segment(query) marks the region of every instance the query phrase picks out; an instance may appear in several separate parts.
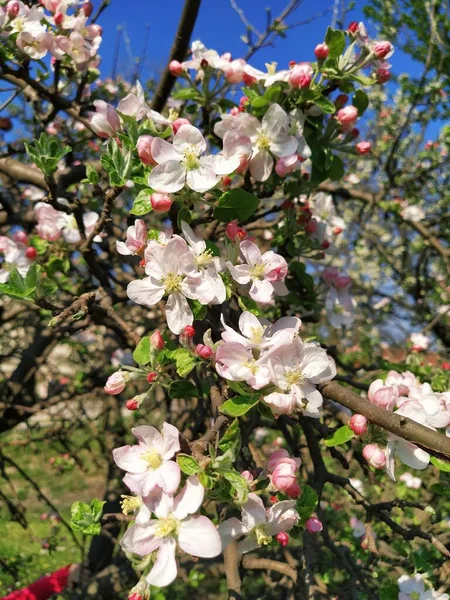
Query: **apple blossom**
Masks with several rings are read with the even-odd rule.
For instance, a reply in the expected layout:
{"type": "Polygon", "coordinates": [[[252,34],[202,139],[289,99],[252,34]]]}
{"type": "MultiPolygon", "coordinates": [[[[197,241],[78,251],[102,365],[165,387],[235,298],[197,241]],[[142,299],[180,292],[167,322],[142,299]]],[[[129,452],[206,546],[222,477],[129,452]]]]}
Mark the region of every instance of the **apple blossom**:
{"type": "Polygon", "coordinates": [[[349,426],[356,435],[363,435],[367,430],[367,419],[363,415],[359,414],[354,414],[350,420],[349,426]]]}
{"type": "Polygon", "coordinates": [[[413,351],[419,352],[427,350],[430,343],[430,338],[422,333],[412,333],[410,336],[410,340],[413,346],[413,351]]]}
{"type": "Polygon", "coordinates": [[[113,459],[119,467],[127,472],[123,480],[130,490],[142,496],[146,496],[156,488],[162,489],[167,495],[175,492],[180,482],[180,469],[177,463],[170,459],[180,450],[179,433],[176,427],[164,422],[162,435],[153,427],[144,425],[133,428],[132,432],[138,440],[138,445],[124,446],[113,450],[113,459]]]}
{"type": "Polygon", "coordinates": [[[271,478],[272,486],[276,489],[284,492],[293,486],[296,482],[297,476],[297,472],[302,461],[299,459],[284,458],[278,462],[272,473],[271,478]]]}
{"type": "Polygon", "coordinates": [[[155,165],[157,164],[153,157],[151,149],[153,140],[156,139],[152,136],[148,135],[141,135],[138,139],[136,144],[136,148],[138,153],[139,158],[144,164],[149,165],[155,165]]]}
{"type": "Polygon", "coordinates": [[[305,525],[306,525],[307,530],[311,533],[318,533],[322,531],[323,529],[323,525],[321,521],[315,516],[312,516],[307,520],[305,525]]]}
{"type": "Polygon", "coordinates": [[[450,595],[446,593],[440,593],[431,588],[426,589],[424,580],[425,576],[417,572],[414,576],[403,575],[397,580],[399,587],[399,591],[398,600],[450,600],[450,595]]]}
{"type": "Polygon", "coordinates": [[[325,60],[328,56],[330,51],[328,46],[324,43],[319,43],[315,48],[314,53],[317,59],[320,60],[325,60]]]}
{"type": "Polygon", "coordinates": [[[122,255],[141,255],[146,247],[147,241],[147,229],[144,221],[140,219],[136,219],[134,225],[127,228],[127,237],[125,242],[116,241],[116,250],[122,255]]]}
{"type": "Polygon", "coordinates": [[[295,501],[288,500],[276,503],[266,510],[261,498],[255,494],[249,493],[247,502],[241,507],[242,521],[234,517],[224,521],[219,526],[219,530],[224,550],[232,540],[244,537],[238,544],[239,553],[243,554],[264,545],[269,544],[273,536],[288,531],[297,524],[299,516],[295,508],[295,501]]]}
{"type": "Polygon", "coordinates": [[[246,236],[246,230],[238,225],[237,219],[235,219],[226,224],[226,235],[230,241],[234,241],[238,240],[239,241],[243,240],[246,236]]]}
{"type": "Polygon", "coordinates": [[[165,346],[165,342],[161,334],[157,329],[150,337],[150,344],[153,349],[158,351],[162,350],[165,346]]]}
{"type": "Polygon", "coordinates": [[[175,334],[180,334],[186,325],[191,325],[193,321],[193,314],[186,298],[199,300],[204,305],[214,300],[214,291],[209,282],[203,278],[200,271],[186,271],[183,266],[185,264],[190,268],[193,258],[191,253],[185,241],[178,237],[174,237],[164,246],[149,244],[145,252],[145,271],[147,275],[144,279],[133,281],[128,285],[127,290],[128,297],[136,303],[151,307],[156,304],[166,295],[168,296],[166,304],[166,317],[169,328],[175,334]]]}
{"type": "Polygon", "coordinates": [[[125,372],[120,370],[113,374],[110,375],[104,387],[104,391],[109,394],[116,395],[121,393],[125,389],[126,383],[125,372]]]}
{"type": "Polygon", "coordinates": [[[381,408],[388,410],[392,410],[396,403],[398,396],[398,390],[395,385],[391,386],[386,386],[381,379],[377,379],[369,385],[368,396],[368,400],[373,404],[381,408]]]}
{"type": "Polygon", "coordinates": [[[376,443],[365,445],[362,451],[363,456],[369,465],[377,469],[383,469],[386,465],[386,455],[376,443]]]}
{"type": "Polygon", "coordinates": [[[358,143],[357,143],[355,147],[356,151],[358,155],[363,155],[367,154],[371,152],[372,146],[371,142],[367,141],[362,141],[358,143]]]}
{"type": "Polygon", "coordinates": [[[219,345],[216,351],[216,369],[218,374],[226,379],[233,381],[244,381],[254,389],[261,389],[270,383],[270,376],[269,369],[262,359],[255,360],[251,351],[239,343],[233,342],[219,345]]]}
{"type": "Polygon", "coordinates": [[[97,100],[93,102],[96,109],[96,113],[92,114],[90,118],[90,124],[93,130],[102,138],[107,138],[116,136],[121,127],[120,117],[114,108],[109,104],[101,100],[97,100]]]}
{"type": "Polygon", "coordinates": [[[172,60],[169,65],[169,67],[170,73],[174,76],[178,76],[182,74],[184,70],[183,66],[180,62],[176,60],[172,60]]]}
{"type": "Polygon", "coordinates": [[[274,294],[281,295],[287,295],[288,291],[284,283],[288,268],[285,260],[281,255],[277,254],[272,251],[268,251],[262,254],[258,247],[252,242],[248,240],[244,240],[239,244],[240,253],[246,263],[235,265],[227,261],[227,266],[234,280],[241,284],[247,284],[251,282],[251,286],[249,292],[250,297],[257,302],[268,303],[272,298],[274,294]]]}
{"type": "Polygon", "coordinates": [[[371,50],[377,59],[385,59],[391,57],[394,52],[394,47],[390,42],[386,41],[378,41],[373,44],[371,50]]]}
{"type": "Polygon", "coordinates": [[[205,516],[190,516],[198,511],[202,503],[204,495],[204,488],[200,483],[197,476],[190,476],[181,492],[176,496],[163,494],[155,500],[151,497],[150,502],[151,509],[157,518],[141,524],[136,523],[127,530],[121,541],[121,546],[125,552],[146,556],[158,550],[157,557],[146,578],[147,583],[159,587],[168,586],[176,577],[177,569],[175,558],[177,543],[183,552],[204,558],[211,558],[220,554],[222,547],[220,537],[213,523],[205,516]]]}
{"type": "Polygon", "coordinates": [[[321,393],[316,389],[315,384],[331,380],[337,374],[334,362],[323,349],[311,343],[303,343],[296,337],[290,344],[272,348],[264,358],[268,361],[272,383],[277,386],[278,390],[263,397],[265,403],[269,405],[274,414],[291,414],[297,410],[302,410],[307,416],[318,417],[323,401],[321,393]]]}
{"type": "Polygon", "coordinates": [[[295,317],[283,317],[272,324],[267,320],[256,316],[248,311],[245,311],[240,315],[238,323],[240,334],[226,324],[222,314],[221,321],[225,330],[221,336],[224,342],[229,343],[237,342],[248,348],[262,349],[291,342],[301,326],[301,320],[295,317]]]}
{"type": "Polygon", "coordinates": [[[399,478],[399,480],[405,483],[406,487],[410,488],[411,489],[420,489],[420,488],[422,484],[422,480],[418,477],[413,476],[410,472],[404,472],[399,478]]]}
{"type": "Polygon", "coordinates": [[[304,62],[296,65],[292,68],[289,74],[289,82],[293,88],[307,88],[310,86],[314,72],[313,67],[308,63],[304,62]]]}
{"type": "Polygon", "coordinates": [[[339,124],[340,124],[344,131],[348,131],[353,127],[357,120],[358,116],[358,109],[354,106],[348,106],[340,109],[337,113],[336,118],[339,124]]]}
{"type": "Polygon", "coordinates": [[[288,545],[289,541],[289,535],[285,532],[281,532],[275,536],[276,539],[282,547],[286,547],[288,545]]]}
{"type": "MultiPolygon", "coordinates": [[[[44,202],[37,202],[34,208],[36,217],[38,222],[36,229],[40,237],[49,241],[54,241],[60,238],[62,235],[66,242],[73,244],[80,242],[81,235],[74,215],[62,211],[58,211],[50,205],[44,202]]],[[[88,237],[92,233],[99,218],[98,214],[92,211],[83,212],[83,220],[85,233],[88,237]]],[[[94,239],[97,243],[103,239],[97,234],[94,239]]],[[[62,204],[66,205],[67,201],[63,198],[57,200],[62,204]]]]}
{"type": "Polygon", "coordinates": [[[150,197],[150,202],[153,209],[157,212],[165,213],[169,211],[173,203],[172,199],[168,194],[160,193],[153,193],[150,197]]]}
{"type": "Polygon", "coordinates": [[[0,265],[0,283],[6,283],[10,276],[11,270],[16,269],[22,277],[25,277],[32,264],[31,260],[27,257],[26,253],[27,249],[25,245],[21,243],[17,243],[11,239],[5,236],[0,236],[0,254],[3,254],[4,258],[3,262],[0,265]]]}
{"type": "Polygon", "coordinates": [[[272,453],[267,463],[267,472],[272,473],[280,461],[281,461],[287,458],[290,459],[290,456],[287,450],[282,448],[272,453]]]}

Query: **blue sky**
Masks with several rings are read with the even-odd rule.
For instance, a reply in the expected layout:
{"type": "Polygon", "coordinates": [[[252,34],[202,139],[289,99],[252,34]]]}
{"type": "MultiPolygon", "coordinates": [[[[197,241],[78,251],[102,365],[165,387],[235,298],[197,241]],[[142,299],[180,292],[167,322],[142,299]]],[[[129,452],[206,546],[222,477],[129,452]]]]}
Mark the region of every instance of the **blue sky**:
{"type": "MultiPolygon", "coordinates": [[[[119,73],[130,75],[133,71],[133,59],[141,54],[146,36],[146,25],[150,27],[145,64],[144,75],[157,75],[165,66],[185,0],[113,0],[102,16],[100,22],[104,29],[104,39],[101,47],[102,63],[101,69],[103,77],[110,75],[113,62],[117,26],[124,26],[120,50],[119,73]],[[128,37],[129,44],[124,43],[128,37]]],[[[201,39],[206,46],[222,52],[230,51],[235,59],[245,54],[247,48],[240,38],[245,32],[245,28],[236,12],[232,8],[229,0],[203,0],[192,39],[201,39]]],[[[313,50],[316,44],[322,41],[327,26],[331,24],[332,12],[308,24],[289,31],[286,39],[278,39],[274,48],[263,48],[249,62],[260,69],[266,62],[277,61],[280,68],[285,68],[290,60],[301,61],[314,60],[313,50]]],[[[238,4],[256,27],[263,31],[266,18],[265,6],[271,6],[273,16],[279,15],[289,0],[237,0],[238,4]]],[[[333,6],[333,0],[305,0],[298,10],[289,18],[288,23],[302,21],[333,6]]],[[[395,73],[406,72],[417,75],[419,69],[409,58],[398,52],[391,59],[395,73]]],[[[347,15],[347,22],[364,19],[362,11],[366,1],[357,0],[355,9],[347,15]]],[[[369,34],[374,38],[376,31],[372,24],[368,23],[369,34]]],[[[99,0],[93,2],[98,5],[99,0]]]]}

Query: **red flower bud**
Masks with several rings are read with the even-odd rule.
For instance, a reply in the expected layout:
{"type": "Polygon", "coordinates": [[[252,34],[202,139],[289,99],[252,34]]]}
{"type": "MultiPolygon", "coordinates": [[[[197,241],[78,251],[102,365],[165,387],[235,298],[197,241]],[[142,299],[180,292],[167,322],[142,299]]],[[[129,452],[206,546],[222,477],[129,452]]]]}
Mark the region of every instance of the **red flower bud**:
{"type": "Polygon", "coordinates": [[[367,423],[367,419],[363,415],[359,414],[354,414],[351,418],[349,424],[350,429],[357,435],[362,435],[368,430],[367,423]]]}
{"type": "Polygon", "coordinates": [[[134,411],[138,409],[139,407],[139,403],[134,399],[129,399],[126,403],[126,408],[131,411],[134,411]]]}
{"type": "Polygon", "coordinates": [[[37,249],[31,246],[27,248],[25,253],[26,257],[30,260],[35,260],[37,256],[37,249]]]}
{"type": "Polygon", "coordinates": [[[153,372],[148,373],[146,377],[146,381],[149,383],[152,383],[157,379],[158,375],[156,372],[152,371],[153,372]]]}
{"type": "Polygon", "coordinates": [[[348,27],[348,31],[353,34],[357,33],[359,30],[359,26],[357,22],[356,21],[352,21],[349,25],[348,27]]]}
{"type": "Polygon", "coordinates": [[[213,350],[209,347],[202,344],[198,344],[196,347],[196,351],[197,355],[206,360],[211,358],[214,354],[213,350]]]}
{"type": "Polygon", "coordinates": [[[157,212],[161,212],[163,213],[169,211],[171,207],[173,202],[169,195],[154,192],[150,197],[150,201],[153,209],[157,212]]]}
{"type": "Polygon", "coordinates": [[[359,155],[363,155],[367,154],[371,152],[372,146],[371,142],[367,141],[362,141],[355,145],[357,154],[359,155]]]}
{"type": "Polygon", "coordinates": [[[314,51],[315,55],[318,60],[325,60],[328,56],[330,51],[328,46],[324,43],[322,43],[317,45],[314,51]]]}
{"type": "Polygon", "coordinates": [[[372,48],[374,55],[379,59],[385,59],[393,53],[393,47],[391,43],[387,41],[380,41],[376,42],[372,48]]]}
{"type": "Polygon", "coordinates": [[[254,77],[245,72],[243,74],[243,82],[246,86],[250,87],[256,83],[257,81],[258,80],[254,77]]]}
{"type": "Polygon", "coordinates": [[[162,350],[165,346],[165,342],[160,332],[156,330],[150,337],[150,343],[152,347],[156,350],[162,350]]]}
{"type": "Polygon", "coordinates": [[[287,533],[285,532],[281,532],[276,535],[276,539],[282,547],[286,547],[288,545],[289,541],[289,537],[287,533]]]}
{"type": "Polygon", "coordinates": [[[189,325],[185,327],[182,333],[182,334],[188,336],[186,337],[192,338],[195,334],[195,328],[192,326],[189,325]]]}
{"type": "Polygon", "coordinates": [[[90,17],[93,11],[93,6],[92,2],[89,1],[84,3],[82,8],[85,15],[88,19],[90,17]]]}
{"type": "Polygon", "coordinates": [[[335,100],[335,105],[337,108],[341,108],[342,107],[347,103],[349,99],[348,95],[344,94],[339,94],[335,100]]]}
{"type": "Polygon", "coordinates": [[[172,60],[169,65],[169,70],[172,75],[176,77],[182,74],[184,70],[180,62],[176,60],[172,60]]]}

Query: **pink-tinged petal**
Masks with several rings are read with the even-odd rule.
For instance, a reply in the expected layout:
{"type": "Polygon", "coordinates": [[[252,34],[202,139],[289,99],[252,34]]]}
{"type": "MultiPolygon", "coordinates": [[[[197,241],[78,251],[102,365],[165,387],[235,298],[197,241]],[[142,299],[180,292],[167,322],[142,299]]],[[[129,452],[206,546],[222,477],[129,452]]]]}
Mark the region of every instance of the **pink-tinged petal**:
{"type": "Polygon", "coordinates": [[[307,381],[304,381],[292,387],[292,392],[296,394],[299,400],[305,397],[308,402],[308,409],[317,408],[321,407],[323,403],[323,398],[321,394],[314,385],[307,381]]]}
{"type": "Polygon", "coordinates": [[[177,567],[175,558],[176,544],[175,539],[168,537],[162,539],[160,544],[157,558],[149,574],[147,575],[146,580],[149,584],[158,587],[164,587],[173,582],[177,575],[177,567]]]}
{"type": "Polygon", "coordinates": [[[309,346],[303,345],[302,348],[300,362],[300,367],[304,376],[313,382],[318,383],[322,381],[321,376],[329,367],[329,362],[325,351],[317,346],[309,346]]]}
{"type": "Polygon", "coordinates": [[[296,408],[296,401],[294,396],[290,394],[285,394],[278,392],[274,392],[263,397],[263,401],[270,407],[272,411],[275,415],[286,414],[292,414],[296,408]]]}
{"type": "Polygon", "coordinates": [[[178,236],[174,236],[168,243],[164,249],[161,256],[161,265],[162,269],[165,274],[178,274],[179,258],[189,251],[188,247],[185,241],[178,236]]]}
{"type": "Polygon", "coordinates": [[[223,549],[227,547],[231,541],[246,534],[248,531],[241,521],[234,517],[222,522],[219,526],[219,534],[221,538],[222,544],[223,549]]]}
{"type": "Polygon", "coordinates": [[[269,303],[273,297],[273,293],[274,289],[272,283],[266,280],[253,280],[253,282],[249,292],[250,297],[256,302],[265,303],[269,303]]]}
{"type": "Polygon", "coordinates": [[[157,520],[152,520],[149,522],[141,525],[135,524],[128,528],[120,542],[122,549],[126,552],[136,554],[140,556],[145,556],[156,550],[160,545],[162,541],[162,538],[155,537],[155,529],[157,524],[157,520]]]}
{"type": "Polygon", "coordinates": [[[113,450],[113,458],[119,468],[120,468],[131,473],[144,473],[147,471],[148,465],[146,461],[141,459],[143,452],[142,447],[137,445],[131,446],[127,445],[113,450]]]}
{"type": "Polygon", "coordinates": [[[227,266],[234,280],[241,284],[248,284],[251,278],[250,275],[250,269],[247,264],[234,266],[231,262],[226,262],[227,266]]]}
{"type": "Polygon", "coordinates": [[[179,435],[178,429],[174,426],[164,421],[162,434],[164,439],[162,451],[162,456],[165,461],[173,457],[175,453],[180,450],[179,435]]]}
{"type": "Polygon", "coordinates": [[[173,145],[160,138],[154,138],[152,142],[151,148],[152,156],[157,163],[164,163],[169,161],[173,161],[180,162],[184,156],[177,152],[173,145]]]}
{"type": "Polygon", "coordinates": [[[176,518],[181,520],[186,518],[189,515],[197,512],[203,502],[204,494],[204,488],[201,484],[197,476],[189,476],[185,485],[180,493],[176,496],[174,504],[174,514],[176,518]]]}
{"type": "Polygon", "coordinates": [[[425,469],[428,465],[430,461],[430,455],[420,448],[405,440],[399,439],[395,452],[397,458],[411,468],[419,470],[425,469]]]}
{"type": "Polygon", "coordinates": [[[219,555],[222,550],[222,543],[218,531],[212,522],[206,516],[198,516],[185,519],[181,524],[178,535],[178,542],[182,550],[189,554],[203,558],[211,558],[219,555]]]}
{"type": "Polygon", "coordinates": [[[140,507],[136,516],[135,521],[137,524],[142,525],[147,523],[150,521],[152,512],[149,506],[143,501],[140,507]]]}
{"type": "Polygon", "coordinates": [[[209,302],[216,304],[223,304],[226,299],[226,289],[223,281],[221,277],[214,268],[208,268],[203,271],[203,277],[205,282],[209,285],[212,290],[214,295],[209,302]]]}
{"type": "Polygon", "coordinates": [[[146,277],[141,280],[136,280],[129,283],[127,287],[127,294],[130,299],[138,304],[149,307],[153,306],[159,302],[163,298],[165,291],[164,286],[157,280],[152,277],[146,277]]]}
{"type": "Polygon", "coordinates": [[[223,364],[227,366],[231,366],[235,364],[242,364],[247,362],[252,359],[252,355],[250,351],[242,344],[235,342],[226,343],[218,347],[216,353],[216,361],[223,364]]]}
{"type": "MultiPolygon", "coordinates": [[[[224,342],[229,343],[237,343],[241,345],[247,346],[248,342],[248,339],[242,335],[238,333],[231,327],[226,324],[222,314],[220,318],[223,326],[225,330],[221,335],[224,342]]],[[[252,314],[250,313],[242,313],[245,314],[252,314]]],[[[242,332],[242,327],[240,327],[240,328],[242,332]]]]}
{"type": "MultiPolygon", "coordinates": [[[[163,449],[163,438],[160,432],[155,428],[151,426],[143,425],[135,427],[131,430],[133,434],[138,440],[150,448],[155,450],[156,452],[161,453],[163,449]]],[[[145,449],[142,449],[143,452],[145,449]]]]}
{"type": "Polygon", "coordinates": [[[214,290],[208,282],[204,278],[199,276],[200,277],[188,277],[182,282],[181,289],[184,295],[189,298],[199,300],[202,304],[206,305],[214,300],[214,290]]]}
{"type": "Polygon", "coordinates": [[[245,537],[238,545],[238,550],[240,555],[244,554],[253,550],[259,547],[255,533],[251,533],[251,534],[245,537]]]}
{"type": "Polygon", "coordinates": [[[147,496],[154,490],[158,483],[158,478],[155,471],[149,470],[143,473],[127,473],[123,479],[124,482],[131,491],[141,496],[147,496]]]}
{"type": "Polygon", "coordinates": [[[273,154],[278,157],[290,157],[292,154],[295,163],[297,159],[296,153],[298,145],[298,140],[293,136],[287,136],[280,140],[276,140],[272,141],[270,145],[270,149],[273,154]]]}
{"type": "Polygon", "coordinates": [[[265,529],[267,534],[273,536],[283,531],[287,531],[296,525],[299,519],[299,516],[296,510],[294,509],[295,501],[282,501],[269,508],[267,512],[267,517],[268,523],[265,529]]]}
{"type": "Polygon", "coordinates": [[[155,474],[158,479],[158,486],[161,487],[166,494],[173,494],[177,489],[179,485],[181,477],[181,473],[179,465],[174,461],[164,461],[161,465],[155,472],[155,474]]]}
{"type": "Polygon", "coordinates": [[[260,497],[253,493],[249,493],[247,502],[241,507],[243,525],[249,530],[251,530],[258,526],[266,523],[266,510],[260,497]]]}
{"type": "Polygon", "coordinates": [[[220,181],[220,177],[216,175],[214,171],[209,167],[205,165],[200,165],[198,168],[187,171],[186,178],[186,182],[189,188],[196,192],[203,193],[211,189],[220,181]]]}
{"type": "Polygon", "coordinates": [[[240,251],[248,265],[252,267],[261,262],[261,256],[262,258],[261,252],[256,244],[248,240],[245,240],[240,243],[239,247],[240,251]]]}
{"type": "Polygon", "coordinates": [[[185,297],[179,293],[175,293],[170,295],[166,304],[165,310],[167,323],[170,330],[178,336],[187,325],[192,325],[193,321],[193,314],[185,297]]]}
{"type": "Polygon", "coordinates": [[[206,142],[200,130],[191,125],[186,124],[181,126],[174,137],[173,143],[173,147],[181,154],[187,151],[191,152],[198,156],[204,153],[206,149],[206,142]]]}
{"type": "Polygon", "coordinates": [[[124,255],[131,255],[133,254],[124,242],[116,241],[116,249],[119,254],[124,255]]]}
{"type": "MultiPolygon", "coordinates": [[[[263,332],[263,326],[261,320],[252,313],[245,311],[241,315],[239,319],[239,328],[243,335],[247,338],[251,340],[255,333],[256,332],[263,332]]],[[[269,323],[267,320],[267,324],[269,323]]]]}
{"type": "Polygon", "coordinates": [[[394,457],[396,445],[396,438],[391,438],[388,442],[385,453],[386,457],[386,471],[389,477],[394,481],[396,481],[395,474],[395,462],[394,457]]]}
{"type": "Polygon", "coordinates": [[[266,150],[261,150],[256,153],[251,160],[249,164],[250,173],[255,180],[259,182],[263,182],[268,179],[272,172],[274,161],[270,154],[266,150]]]}
{"type": "Polygon", "coordinates": [[[184,187],[186,178],[186,172],[184,167],[179,162],[171,160],[157,165],[150,174],[148,178],[148,185],[154,190],[159,193],[174,193],[179,191],[184,187]]]}

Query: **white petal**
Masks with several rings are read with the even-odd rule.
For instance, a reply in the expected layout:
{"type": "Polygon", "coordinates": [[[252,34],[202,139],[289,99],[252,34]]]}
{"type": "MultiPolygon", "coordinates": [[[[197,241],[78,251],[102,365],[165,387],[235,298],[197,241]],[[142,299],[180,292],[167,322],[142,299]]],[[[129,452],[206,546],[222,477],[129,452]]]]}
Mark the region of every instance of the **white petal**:
{"type": "Polygon", "coordinates": [[[148,178],[148,183],[151,188],[157,192],[162,193],[174,193],[182,189],[185,185],[186,173],[185,168],[178,162],[171,160],[155,166],[148,178]]]}
{"type": "Polygon", "coordinates": [[[136,427],[131,430],[133,434],[139,441],[144,443],[149,449],[153,449],[159,453],[161,453],[163,449],[163,438],[160,432],[154,427],[145,425],[141,425],[136,427]]]}
{"type": "Polygon", "coordinates": [[[218,532],[211,520],[204,516],[199,516],[195,517],[191,517],[183,521],[179,529],[178,542],[182,550],[192,555],[204,558],[211,558],[217,556],[221,553],[222,547],[221,540],[218,532]]]}
{"type": "Polygon", "coordinates": [[[174,426],[168,423],[164,422],[163,427],[163,436],[164,440],[163,444],[162,457],[166,460],[172,458],[174,454],[180,450],[179,435],[178,429],[174,426]]]}
{"type": "Polygon", "coordinates": [[[223,522],[219,525],[219,532],[222,542],[222,547],[226,548],[231,541],[247,533],[247,528],[237,518],[233,517],[223,522]]]}
{"type": "Polygon", "coordinates": [[[161,542],[161,538],[157,538],[154,534],[157,521],[152,519],[151,521],[142,525],[135,524],[128,528],[120,542],[121,546],[125,552],[137,554],[140,556],[146,556],[158,548],[161,542]]]}
{"type": "Polygon", "coordinates": [[[130,299],[139,304],[149,307],[153,306],[159,302],[162,298],[164,296],[165,290],[161,283],[151,277],[146,277],[143,279],[130,282],[127,287],[127,294],[130,299]]]}
{"type": "Polygon", "coordinates": [[[241,510],[242,514],[242,523],[249,531],[260,525],[266,523],[266,511],[263,502],[260,497],[255,494],[251,493],[248,496],[248,501],[243,506],[241,510]]]}
{"type": "Polygon", "coordinates": [[[176,544],[175,539],[167,537],[162,539],[157,558],[151,570],[146,579],[149,584],[158,587],[164,587],[173,582],[177,575],[177,567],[175,558],[176,544]]]}
{"type": "Polygon", "coordinates": [[[256,181],[263,182],[267,180],[272,172],[274,161],[269,152],[263,150],[257,152],[250,162],[249,166],[250,172],[252,176],[256,181]]]}
{"type": "Polygon", "coordinates": [[[274,289],[272,283],[266,280],[258,280],[254,279],[249,293],[250,297],[256,302],[265,303],[269,303],[273,297],[273,293],[274,289]]]}
{"type": "Polygon", "coordinates": [[[174,514],[176,518],[181,520],[186,518],[189,515],[198,511],[203,501],[205,491],[197,476],[189,476],[185,485],[180,493],[176,496],[174,504],[174,514]]]}
{"type": "Polygon", "coordinates": [[[180,162],[184,156],[177,152],[174,146],[166,141],[160,138],[154,138],[152,142],[151,149],[152,155],[154,159],[157,163],[162,163],[170,161],[175,161],[180,162]]]}
{"type": "Polygon", "coordinates": [[[167,323],[170,330],[178,336],[187,325],[192,325],[193,321],[193,314],[185,297],[179,293],[175,293],[170,295],[167,301],[165,309],[167,323]]]}
{"type": "Polygon", "coordinates": [[[411,468],[421,470],[425,469],[428,465],[430,461],[430,455],[426,452],[413,444],[405,440],[399,439],[395,453],[398,458],[405,464],[411,468]]]}
{"type": "Polygon", "coordinates": [[[212,169],[206,166],[201,165],[197,168],[192,170],[187,171],[186,180],[187,185],[194,191],[201,193],[205,192],[211,189],[219,182],[220,178],[216,175],[212,169]]]}
{"type": "MultiPolygon", "coordinates": [[[[173,146],[181,155],[186,151],[192,152],[197,156],[199,156],[205,152],[206,148],[206,143],[202,134],[199,129],[191,125],[186,124],[181,126],[174,137],[173,146]]],[[[152,153],[153,151],[153,144],[152,146],[152,153]]]]}

